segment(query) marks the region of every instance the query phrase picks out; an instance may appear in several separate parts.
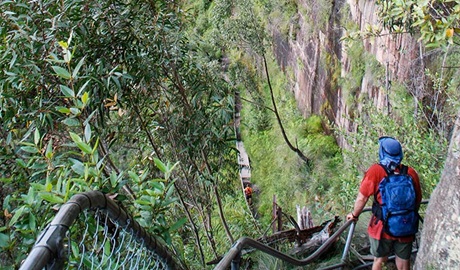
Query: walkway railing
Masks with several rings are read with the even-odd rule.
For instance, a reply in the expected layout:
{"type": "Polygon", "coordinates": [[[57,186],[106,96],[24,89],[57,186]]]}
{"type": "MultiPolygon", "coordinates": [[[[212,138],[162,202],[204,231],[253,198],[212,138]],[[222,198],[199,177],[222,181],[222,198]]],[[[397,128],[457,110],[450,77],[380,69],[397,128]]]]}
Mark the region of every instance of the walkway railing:
{"type": "Polygon", "coordinates": [[[66,204],[62,205],[58,213],[48,226],[43,230],[27,258],[19,270],[52,269],[74,268],[81,269],[184,269],[175,259],[172,254],[156,237],[151,235],[143,228],[124,210],[106,195],[98,191],[93,191],[74,195],[66,204]]]}
{"type": "MultiPolygon", "coordinates": [[[[43,230],[27,258],[23,263],[20,270],[56,269],[70,268],[85,269],[184,269],[167,247],[155,237],[151,235],[110,198],[99,191],[93,191],[74,195],[66,204],[62,205],[58,213],[48,226],[43,230]]],[[[246,247],[251,247],[296,266],[304,266],[315,261],[328,250],[348,228],[348,235],[346,239],[340,263],[323,268],[321,270],[341,268],[350,264],[347,259],[349,255],[356,224],[354,221],[347,221],[311,255],[303,259],[297,259],[250,238],[244,237],[238,240],[214,269],[223,270],[231,266],[232,270],[239,269],[242,250],[246,247]]],[[[356,270],[365,267],[369,264],[364,264],[355,268],[356,270]]],[[[363,212],[371,211],[371,208],[365,208],[363,212]]],[[[423,205],[429,201],[423,201],[423,205]]]]}
{"type": "MultiPolygon", "coordinates": [[[[326,252],[331,245],[336,242],[345,230],[349,228],[345,244],[340,263],[323,268],[321,270],[339,269],[350,264],[346,259],[348,258],[355,230],[356,222],[351,220],[346,222],[311,255],[304,259],[297,259],[250,238],[244,237],[236,241],[229,251],[216,266],[213,270],[226,270],[230,265],[232,270],[239,270],[242,249],[246,247],[251,247],[291,264],[297,266],[305,266],[315,261],[326,252]]],[[[355,268],[357,270],[372,264],[364,264],[355,268]]],[[[372,210],[371,208],[365,208],[362,212],[368,212],[372,210]]],[[[427,204],[428,200],[424,200],[421,204],[427,204]]],[[[416,253],[418,249],[416,249],[411,252],[416,253]]],[[[390,261],[393,257],[389,257],[390,261]]]]}

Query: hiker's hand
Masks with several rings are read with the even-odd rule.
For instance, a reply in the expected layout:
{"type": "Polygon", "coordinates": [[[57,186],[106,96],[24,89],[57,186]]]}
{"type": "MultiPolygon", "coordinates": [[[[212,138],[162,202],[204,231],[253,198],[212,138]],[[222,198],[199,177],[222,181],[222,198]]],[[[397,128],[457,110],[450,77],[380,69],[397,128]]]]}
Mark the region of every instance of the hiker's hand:
{"type": "Polygon", "coordinates": [[[350,212],[346,217],[346,219],[347,221],[352,220],[356,221],[358,220],[358,216],[354,216],[353,213],[350,212]]]}

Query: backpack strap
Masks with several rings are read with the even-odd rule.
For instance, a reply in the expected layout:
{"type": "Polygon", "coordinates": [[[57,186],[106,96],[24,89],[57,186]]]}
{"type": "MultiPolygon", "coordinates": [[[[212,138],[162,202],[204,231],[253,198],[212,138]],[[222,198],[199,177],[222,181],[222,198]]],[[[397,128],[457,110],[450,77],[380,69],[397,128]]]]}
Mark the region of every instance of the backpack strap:
{"type": "MultiPolygon", "coordinates": [[[[379,183],[385,178],[392,174],[394,174],[394,171],[390,171],[387,167],[379,163],[380,167],[383,168],[386,173],[386,176],[383,178],[382,179],[379,183]]],[[[376,193],[374,193],[374,202],[377,202],[378,204],[377,199],[377,195],[380,191],[378,188],[376,193]]]]}
{"type": "Polygon", "coordinates": [[[408,174],[408,166],[402,165],[401,164],[400,174],[408,174]]]}
{"type": "Polygon", "coordinates": [[[384,169],[387,174],[387,176],[395,173],[394,172],[394,171],[391,170],[385,166],[379,163],[380,166],[384,169]]]}
{"type": "MultiPolygon", "coordinates": [[[[381,204],[377,201],[377,196],[380,191],[378,187],[377,190],[378,191],[374,193],[374,198],[372,206],[372,212],[374,217],[375,215],[375,224],[377,224],[379,220],[383,220],[382,213],[382,208],[381,204]]],[[[386,177],[391,174],[391,173],[386,167],[381,164],[379,164],[384,170],[386,173],[386,177]]]]}

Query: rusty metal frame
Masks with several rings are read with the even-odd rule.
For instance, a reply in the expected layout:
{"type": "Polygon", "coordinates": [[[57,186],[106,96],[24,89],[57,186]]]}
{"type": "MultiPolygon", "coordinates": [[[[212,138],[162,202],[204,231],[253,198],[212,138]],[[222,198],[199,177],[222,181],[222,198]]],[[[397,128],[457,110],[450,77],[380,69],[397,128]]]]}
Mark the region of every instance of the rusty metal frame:
{"type": "MultiPolygon", "coordinates": [[[[251,238],[243,237],[236,241],[227,253],[213,270],[226,270],[230,265],[232,270],[238,270],[241,257],[241,253],[244,247],[251,247],[296,266],[305,266],[317,260],[322,254],[326,252],[331,245],[338,240],[341,234],[349,227],[348,234],[342,255],[340,263],[323,268],[321,270],[339,269],[347,265],[348,265],[347,256],[348,256],[355,229],[356,221],[350,220],[346,222],[312,254],[306,258],[301,260],[294,258],[251,238]]],[[[370,207],[363,209],[363,212],[371,211],[370,207]]],[[[429,200],[423,200],[420,204],[427,204],[429,200]]],[[[365,264],[355,269],[361,269],[362,266],[369,266],[365,264]]],[[[412,253],[416,253],[418,251],[413,249],[412,253]]],[[[388,258],[391,259],[395,256],[388,258]]]]}
{"type": "Polygon", "coordinates": [[[151,235],[123,209],[119,205],[106,195],[99,191],[91,191],[74,195],[68,202],[61,206],[58,212],[54,218],[41,233],[32,249],[20,268],[20,270],[39,270],[45,267],[48,269],[62,269],[66,260],[64,245],[64,241],[67,232],[73,223],[82,212],[89,209],[94,210],[98,209],[104,211],[111,220],[130,234],[140,243],[144,245],[147,249],[156,253],[165,265],[170,269],[183,269],[183,267],[174,260],[174,256],[171,253],[155,236],[151,235]]]}

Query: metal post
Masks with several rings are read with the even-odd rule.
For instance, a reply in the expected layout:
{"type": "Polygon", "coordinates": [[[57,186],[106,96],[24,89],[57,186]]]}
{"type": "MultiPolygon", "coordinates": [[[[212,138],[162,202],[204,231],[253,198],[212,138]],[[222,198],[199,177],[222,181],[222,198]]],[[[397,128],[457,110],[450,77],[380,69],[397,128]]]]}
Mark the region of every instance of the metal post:
{"type": "MultiPolygon", "coordinates": [[[[277,220],[277,201],[275,193],[273,196],[272,214],[274,220],[277,220]]],[[[276,229],[277,224],[273,222],[272,225],[273,223],[273,233],[276,233],[277,231],[277,227],[276,229]]]]}
{"type": "Polygon", "coordinates": [[[58,268],[63,265],[65,258],[65,251],[62,246],[63,244],[63,239],[68,229],[67,227],[60,225],[48,225],[39,237],[32,250],[30,254],[23,263],[20,269],[23,270],[30,270],[43,269],[44,266],[47,265],[52,269],[58,268]]]}
{"type": "Polygon", "coordinates": [[[241,257],[241,252],[238,252],[234,259],[232,260],[231,265],[231,270],[239,270],[240,263],[241,257]]]}
{"type": "Polygon", "coordinates": [[[342,260],[343,263],[345,261],[348,254],[351,243],[353,236],[356,224],[355,220],[354,222],[351,223],[350,226],[347,238],[344,249],[341,260],[342,260]]]}
{"type": "Polygon", "coordinates": [[[282,208],[278,206],[277,207],[277,212],[276,210],[277,220],[277,232],[282,231],[283,224],[282,219],[282,208]]]}

